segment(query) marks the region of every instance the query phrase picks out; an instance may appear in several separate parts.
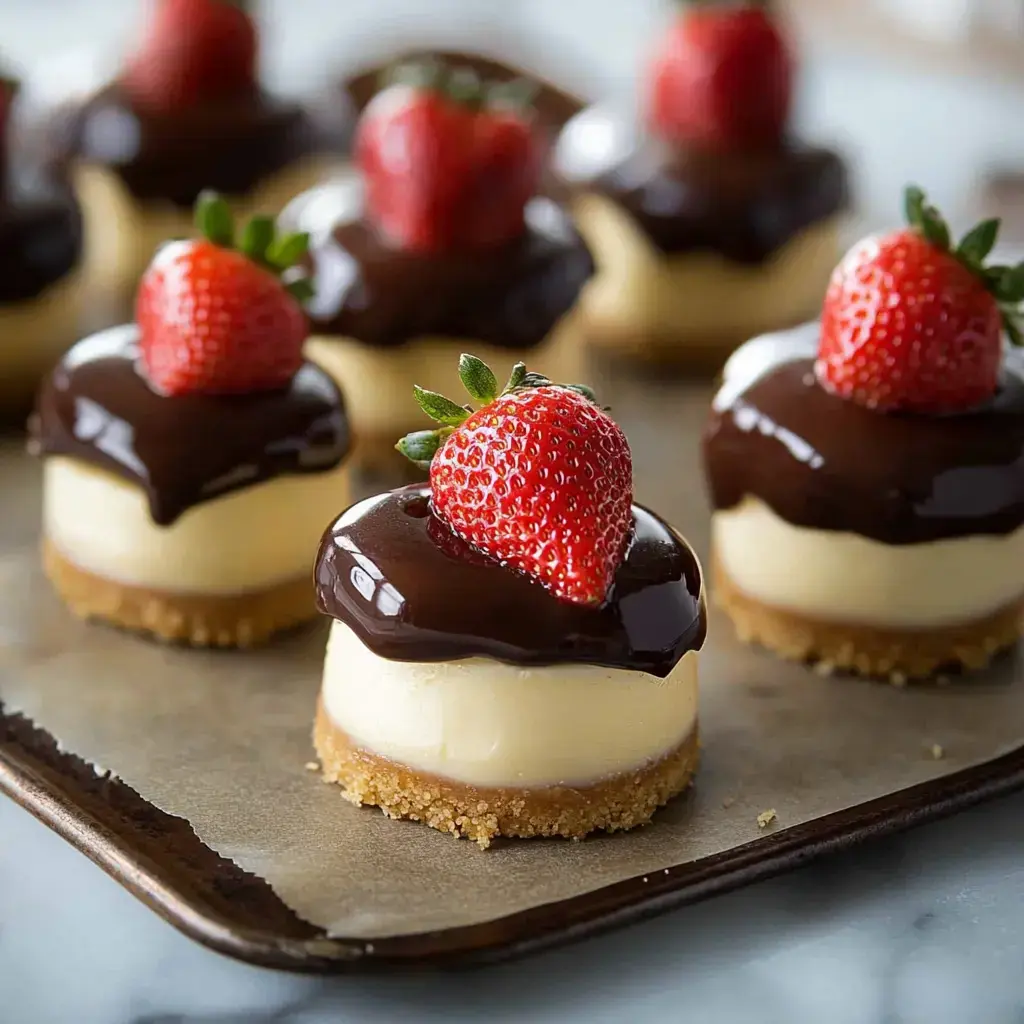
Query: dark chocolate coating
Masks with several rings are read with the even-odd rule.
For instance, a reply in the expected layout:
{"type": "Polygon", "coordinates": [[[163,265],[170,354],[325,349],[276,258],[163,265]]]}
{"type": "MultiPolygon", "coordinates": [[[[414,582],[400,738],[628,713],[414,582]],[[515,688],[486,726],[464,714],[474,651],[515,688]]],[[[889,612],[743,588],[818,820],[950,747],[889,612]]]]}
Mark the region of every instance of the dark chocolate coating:
{"type": "Polygon", "coordinates": [[[286,389],[234,396],[193,395],[168,397],[154,391],[139,372],[135,325],[128,325],[99,333],[79,343],[67,354],[42,387],[31,425],[33,449],[43,455],[67,455],[111,472],[145,491],[154,523],[167,526],[193,506],[278,476],[327,471],[340,463],[349,448],[349,429],[340,392],[328,375],[311,363],[304,364],[286,389]]]}
{"type": "Polygon", "coordinates": [[[347,624],[375,654],[389,659],[425,662],[483,656],[514,664],[587,663],[667,676],[687,651],[700,649],[706,636],[706,613],[699,565],[693,552],[672,529],[647,510],[634,506],[634,535],[606,603],[598,609],[559,600],[536,581],[468,548],[429,508],[429,487],[419,484],[367,499],[348,510],[324,535],[316,564],[317,602],[321,611],[347,624]]]}
{"type": "Polygon", "coordinates": [[[342,88],[357,111],[361,111],[381,88],[387,71],[397,65],[428,59],[440,60],[450,68],[470,68],[484,81],[500,83],[521,79],[531,83],[534,88],[533,104],[541,124],[550,129],[558,130],[585,105],[579,97],[512,65],[474,54],[454,51],[420,51],[410,50],[398,55],[392,60],[361,72],[343,82],[342,88]]]}
{"type": "MultiPolygon", "coordinates": [[[[79,206],[70,188],[40,171],[8,174],[9,180],[0,194],[0,304],[31,300],[70,272],[79,263],[83,243],[82,220],[79,206]]],[[[0,339],[0,344],[16,345],[22,342],[17,338],[0,339]]]]}
{"type": "Polygon", "coordinates": [[[344,116],[338,111],[335,124],[316,117],[299,104],[275,98],[262,90],[199,105],[171,114],[148,113],[134,108],[116,81],[55,122],[52,130],[59,159],[78,159],[103,166],[118,174],[128,190],[139,200],[165,200],[185,209],[192,206],[200,192],[209,188],[231,196],[243,196],[265,179],[297,161],[316,153],[341,149],[345,135],[344,116]]]}
{"type": "Polygon", "coordinates": [[[849,205],[849,186],[843,162],[834,152],[787,142],[774,151],[719,153],[670,146],[649,138],[640,138],[612,122],[613,115],[592,108],[580,121],[569,126],[559,143],[560,162],[594,161],[594,174],[572,180],[572,188],[607,196],[627,212],[656,247],[668,254],[712,250],[735,262],[754,265],[764,262],[802,231],[843,211],[849,205]],[[591,152],[597,138],[608,146],[600,156],[591,152]]]}
{"type": "Polygon", "coordinates": [[[594,269],[592,258],[565,209],[543,196],[531,200],[526,211],[527,228],[521,237],[493,249],[439,254],[408,253],[392,247],[362,218],[359,181],[352,178],[330,183],[299,198],[285,211],[284,224],[311,233],[311,266],[316,294],[307,306],[316,333],[350,337],[376,346],[395,346],[426,336],[466,338],[512,349],[528,349],[539,345],[575,302],[594,269]]]}
{"type": "Polygon", "coordinates": [[[812,367],[818,331],[812,326],[754,342],[733,356],[724,385],[715,400],[703,442],[706,472],[715,509],[730,509],[748,495],[764,501],[779,517],[796,526],[853,533],[895,546],[980,534],[1006,535],[1024,522],[1024,360],[1009,354],[998,393],[986,404],[964,414],[936,416],[879,413],[828,393],[816,381],[812,367]]]}

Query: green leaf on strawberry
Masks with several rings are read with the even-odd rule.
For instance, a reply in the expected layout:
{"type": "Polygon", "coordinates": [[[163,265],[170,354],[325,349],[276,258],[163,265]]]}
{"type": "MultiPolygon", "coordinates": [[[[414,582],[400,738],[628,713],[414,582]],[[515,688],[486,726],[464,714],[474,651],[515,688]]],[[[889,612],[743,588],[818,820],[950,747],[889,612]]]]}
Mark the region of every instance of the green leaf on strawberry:
{"type": "MultiPolygon", "coordinates": [[[[428,468],[433,455],[454,429],[462,425],[474,412],[473,406],[462,406],[440,394],[414,384],[414,397],[421,409],[432,419],[442,425],[440,429],[415,431],[405,436],[397,442],[395,448],[422,469],[428,468]]],[[[527,370],[525,363],[520,362],[514,365],[504,389],[499,393],[496,376],[484,360],[464,352],[459,359],[459,377],[467,392],[484,407],[504,396],[542,387],[552,386],[553,382],[543,374],[527,370]]],[[[598,404],[593,390],[583,384],[557,385],[581,395],[594,405],[598,404]]]]}
{"type": "Polygon", "coordinates": [[[1020,304],[1024,301],[1024,262],[1014,267],[998,265],[985,265],[985,260],[995,247],[1001,224],[999,219],[986,219],[967,232],[954,248],[948,224],[935,207],[930,205],[923,190],[914,184],[906,188],[904,198],[905,212],[909,225],[940,251],[951,255],[980,280],[998,304],[1006,337],[1015,347],[1022,344],[1022,328],[1020,304]]]}
{"type": "MultiPolygon", "coordinates": [[[[258,265],[280,278],[287,292],[301,305],[314,296],[314,289],[308,274],[301,264],[308,252],[309,236],[306,232],[278,234],[273,218],[263,215],[254,215],[243,227],[237,242],[237,250],[258,265]]],[[[216,192],[205,190],[197,199],[193,218],[201,235],[210,242],[228,250],[236,248],[236,226],[232,212],[226,200],[216,192]]]]}

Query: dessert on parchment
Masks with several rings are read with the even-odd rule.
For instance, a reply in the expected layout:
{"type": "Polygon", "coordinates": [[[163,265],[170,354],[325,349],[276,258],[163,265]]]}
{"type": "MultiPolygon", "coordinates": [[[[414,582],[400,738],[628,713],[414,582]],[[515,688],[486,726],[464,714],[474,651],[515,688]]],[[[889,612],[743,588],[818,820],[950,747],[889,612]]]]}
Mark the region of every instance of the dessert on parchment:
{"type": "Polygon", "coordinates": [[[82,251],[82,217],[72,189],[50,168],[33,163],[13,137],[11,118],[19,85],[11,79],[0,79],[0,422],[23,418],[29,409],[39,382],[62,352],[77,339],[84,289],[80,266],[82,251]]]}
{"type": "Polygon", "coordinates": [[[55,122],[52,143],[58,157],[68,163],[83,205],[86,223],[87,265],[92,288],[104,297],[130,297],[158,245],[168,238],[188,236],[192,208],[201,191],[212,188],[229,197],[238,214],[277,213],[294,195],[321,179],[326,170],[336,164],[345,129],[324,111],[272,94],[259,81],[259,31],[243,0],[154,0],[143,37],[114,79],[55,122]]]}
{"type": "Polygon", "coordinates": [[[318,607],[332,619],[314,738],[325,778],[342,785],[347,799],[488,845],[496,836],[583,836],[595,830],[620,830],[647,823],[656,809],[687,787],[697,766],[697,662],[707,629],[700,565],[688,543],[656,514],[632,503],[632,459],[624,434],[585,389],[558,386],[518,364],[500,395],[495,376],[479,359],[461,356],[462,382],[479,407],[475,413],[435,393],[418,390],[419,403],[442,427],[410,434],[399,444],[402,452],[429,470],[430,482],[377,495],[349,507],[325,532],[316,563],[318,607]]]}
{"type": "Polygon", "coordinates": [[[394,438],[415,427],[415,411],[405,397],[415,384],[439,391],[459,386],[455,370],[461,350],[472,349],[504,376],[525,356],[543,362],[558,379],[576,379],[580,353],[565,318],[592,272],[593,263],[567,212],[550,199],[536,194],[543,156],[543,139],[532,108],[512,83],[486,84],[466,69],[433,63],[398,69],[396,80],[367,105],[357,130],[355,173],[298,197],[285,211],[284,222],[311,235],[311,269],[316,295],[307,307],[313,326],[307,352],[337,380],[345,393],[357,440],[355,458],[366,466],[394,459],[394,438]],[[391,158],[396,150],[407,155],[401,162],[391,158]]]}
{"type": "Polygon", "coordinates": [[[569,121],[557,144],[555,169],[575,197],[576,222],[596,261],[599,271],[581,300],[581,318],[589,343],[640,362],[697,370],[720,367],[734,347],[755,334],[801,323],[815,314],[840,251],[838,237],[849,188],[843,162],[835,153],[801,143],[790,130],[794,52],[770,6],[753,2],[715,4],[686,2],[647,67],[641,118],[624,117],[598,104],[569,121]]]}
{"type": "Polygon", "coordinates": [[[43,385],[32,422],[32,447],[44,457],[42,542],[45,569],[57,592],[75,614],[198,646],[248,646],[317,615],[310,593],[311,559],[326,519],[348,500],[347,470],[348,427],[342,397],[328,374],[302,357],[308,327],[299,302],[310,286],[295,266],[305,253],[305,238],[276,234],[271,218],[253,218],[236,240],[232,217],[223,199],[207,194],[197,206],[201,238],[170,243],[161,248],[143,277],[138,293],[137,321],[90,336],[71,348],[43,385]]]}
{"type": "Polygon", "coordinates": [[[1024,292],[1024,268],[986,265],[999,222],[984,221],[954,247],[945,223],[915,187],[906,192],[910,227],[857,244],[835,270],[819,323],[754,339],[729,360],[704,437],[704,454],[713,507],[713,575],[717,598],[745,640],[757,641],[784,656],[901,682],[949,667],[980,668],[1020,638],[1024,591],[1024,359],[1004,338],[1020,343],[1016,317],[1024,292]]]}

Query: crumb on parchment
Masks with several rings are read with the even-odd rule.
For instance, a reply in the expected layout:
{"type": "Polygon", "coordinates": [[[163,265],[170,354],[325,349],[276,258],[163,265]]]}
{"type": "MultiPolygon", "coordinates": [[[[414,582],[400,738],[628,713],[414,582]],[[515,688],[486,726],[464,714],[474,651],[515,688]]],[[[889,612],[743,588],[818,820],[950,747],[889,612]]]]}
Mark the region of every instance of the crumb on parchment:
{"type": "Polygon", "coordinates": [[[727,809],[733,806],[736,802],[736,797],[732,795],[728,795],[722,800],[721,805],[723,809],[727,809]]]}
{"type": "Polygon", "coordinates": [[[320,767],[319,763],[314,761],[309,761],[304,766],[307,771],[319,771],[320,767]]]}
{"type": "Polygon", "coordinates": [[[933,743],[930,748],[930,754],[934,760],[942,760],[945,754],[944,748],[939,743],[933,743]]]}
{"type": "Polygon", "coordinates": [[[763,829],[777,820],[777,815],[775,809],[768,809],[759,814],[757,818],[757,823],[759,828],[763,829]]]}

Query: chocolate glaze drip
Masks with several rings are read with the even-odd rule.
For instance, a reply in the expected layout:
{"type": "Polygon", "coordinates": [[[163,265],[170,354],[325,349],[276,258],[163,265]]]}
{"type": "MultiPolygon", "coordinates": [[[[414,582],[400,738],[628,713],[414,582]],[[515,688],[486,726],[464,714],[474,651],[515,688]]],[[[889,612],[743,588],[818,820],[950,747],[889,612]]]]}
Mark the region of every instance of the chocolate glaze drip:
{"type": "Polygon", "coordinates": [[[415,485],[358,502],[327,530],[315,566],[319,610],[347,624],[376,655],[395,660],[438,661],[484,656],[516,664],[586,663],[642,671],[665,678],[687,651],[700,649],[706,636],[706,615],[699,565],[693,552],[666,524],[644,508],[633,506],[635,534],[606,604],[597,610],[559,600],[529,578],[469,549],[429,508],[429,486],[415,485]]]}
{"type": "Polygon", "coordinates": [[[311,266],[316,294],[307,307],[317,333],[351,337],[372,345],[395,346],[423,336],[466,338],[513,349],[527,349],[539,345],[574,303],[594,269],[593,260],[565,210],[548,198],[537,197],[527,205],[527,229],[520,238],[491,250],[422,255],[394,249],[362,218],[361,185],[354,176],[315,189],[294,201],[283,214],[282,224],[311,234],[311,266]]]}
{"type": "Polygon", "coordinates": [[[106,167],[119,175],[128,190],[139,200],[165,200],[184,208],[191,207],[202,190],[213,189],[228,195],[244,195],[260,182],[298,160],[322,152],[341,148],[345,137],[344,115],[321,119],[297,104],[274,98],[262,90],[189,108],[172,114],[151,114],[134,109],[121,87],[115,81],[57,121],[53,127],[54,143],[60,160],[76,158],[106,167]]]}
{"type": "Polygon", "coordinates": [[[314,364],[305,363],[285,390],[224,397],[196,395],[165,397],[152,390],[137,368],[137,327],[127,324],[84,339],[69,352],[42,387],[31,425],[33,448],[41,455],[68,455],[111,472],[143,489],[147,496],[153,521],[166,526],[197,504],[281,475],[324,472],[339,464],[349,448],[349,431],[342,398],[334,382],[314,364]]]}
{"type": "Polygon", "coordinates": [[[429,59],[437,59],[451,67],[471,68],[482,80],[502,83],[518,79],[530,82],[535,88],[533,104],[542,125],[552,129],[559,129],[584,107],[583,101],[578,97],[515,66],[478,55],[454,51],[412,51],[399,54],[395,59],[366,70],[342,83],[342,87],[357,111],[361,112],[379,90],[386,72],[395,65],[429,59]]]}
{"type": "Polygon", "coordinates": [[[789,333],[761,337],[738,351],[727,366],[725,382],[715,399],[703,442],[706,470],[715,509],[730,509],[748,495],[759,498],[784,520],[797,526],[854,533],[895,546],[978,534],[1005,535],[1024,524],[1024,358],[1010,352],[998,393],[986,404],[964,414],[940,416],[877,413],[828,393],[817,384],[812,368],[818,332],[816,323],[789,333]]]}
{"type": "Polygon", "coordinates": [[[567,126],[558,144],[558,167],[573,188],[606,196],[628,212],[655,246],[669,254],[701,250],[713,250],[736,262],[755,265],[766,260],[804,230],[844,210],[850,203],[847,176],[841,158],[830,151],[787,143],[776,151],[728,154],[676,148],[649,138],[640,138],[611,113],[593,107],[567,126]]]}
{"type": "Polygon", "coordinates": [[[32,299],[70,272],[79,262],[82,249],[82,226],[80,209],[70,189],[41,177],[22,177],[9,185],[0,195],[0,303],[11,303],[32,299]]]}

